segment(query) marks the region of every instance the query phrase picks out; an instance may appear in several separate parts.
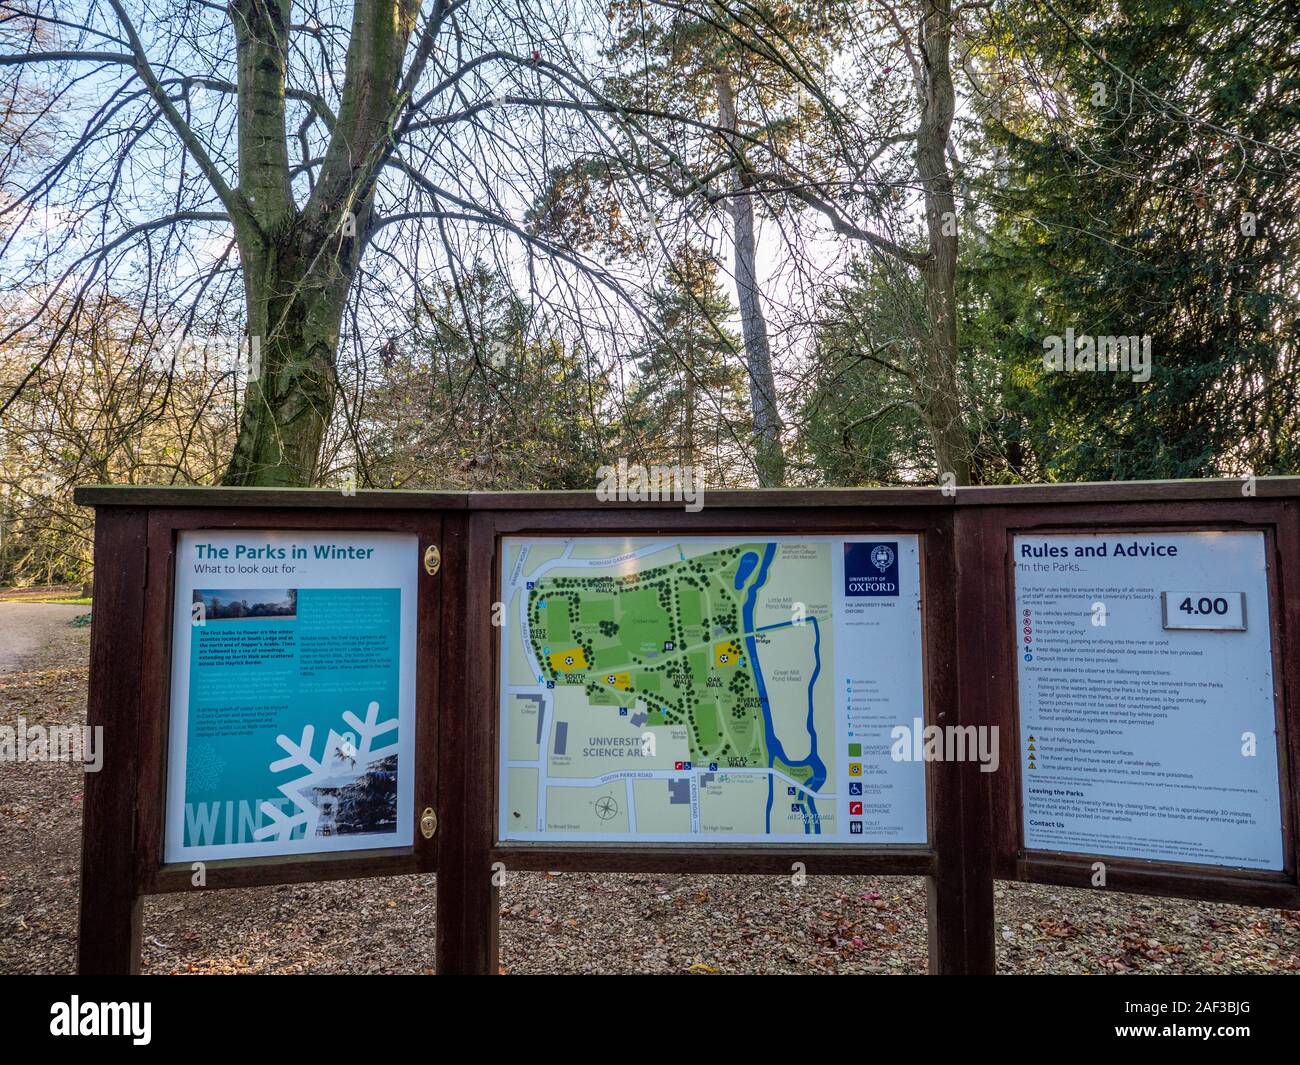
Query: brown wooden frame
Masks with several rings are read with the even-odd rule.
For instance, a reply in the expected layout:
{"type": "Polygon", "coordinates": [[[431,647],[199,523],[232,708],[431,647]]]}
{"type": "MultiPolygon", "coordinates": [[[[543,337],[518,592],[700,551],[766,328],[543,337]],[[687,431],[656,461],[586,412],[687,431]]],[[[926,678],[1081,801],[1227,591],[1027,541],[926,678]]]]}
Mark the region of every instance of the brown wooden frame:
{"type": "Polygon", "coordinates": [[[88,974],[138,971],[142,895],[190,889],[190,865],[163,866],[161,846],[168,720],[173,547],[179,529],[230,528],[412,531],[443,550],[438,577],[419,577],[415,812],[432,803],[440,820],[435,838],[401,850],[207,862],[208,889],[437,870],[437,968],[440,973],[498,971],[496,870],[638,871],[787,874],[796,860],[811,874],[924,875],[928,885],[931,972],[993,971],[993,877],[1089,887],[1092,858],[1024,851],[1022,843],[1010,539],[1015,532],[1117,529],[1263,528],[1269,548],[1286,868],[1281,874],[1106,857],[1109,889],[1273,906],[1300,907],[1300,704],[1300,594],[1300,477],[1252,481],[1216,481],[991,488],[709,492],[703,512],[691,514],[679,504],[597,504],[591,493],[457,493],[106,487],[79,489],[77,502],[97,507],[89,724],[107,726],[105,767],[85,777],[79,970],[88,974]],[[929,723],[1000,726],[1002,773],[984,774],[974,762],[927,765],[927,845],[689,845],[502,843],[496,839],[497,632],[491,624],[500,536],[603,534],[623,535],[836,535],[916,533],[922,542],[926,715],[929,723]]]}
{"type": "MultiPolygon", "coordinates": [[[[104,726],[107,750],[123,745],[98,774],[87,774],[83,840],[79,969],[83,973],[139,971],[140,900],[146,895],[192,890],[192,864],[162,862],[170,708],[170,652],[176,536],[182,531],[230,529],[397,532],[417,535],[419,553],[442,540],[443,510],[420,507],[408,511],[347,507],[348,496],[330,495],[327,507],[188,507],[184,493],[172,505],[149,508],[98,506],[96,522],[96,587],[93,617],[89,724],[104,726]]],[[[414,767],[417,784],[413,798],[414,844],[408,847],[204,862],[205,890],[437,871],[437,843],[418,832],[419,811],[436,803],[437,715],[419,709],[439,703],[441,629],[444,623],[440,578],[421,574],[418,579],[414,767]]],[[[450,497],[449,505],[463,504],[461,497],[450,497]]]]}
{"type": "MultiPolygon", "coordinates": [[[[470,905],[483,918],[459,925],[456,940],[439,938],[439,972],[486,972],[495,968],[498,904],[491,870],[639,871],[790,874],[795,861],[808,873],[920,875],[928,877],[932,972],[992,971],[992,879],[971,874],[966,863],[988,850],[967,840],[968,823],[954,814],[963,808],[963,788],[983,789],[983,781],[970,779],[969,766],[938,763],[927,766],[928,843],[924,845],[871,845],[723,844],[697,845],[601,843],[566,844],[504,843],[496,839],[498,697],[497,692],[498,634],[491,624],[492,607],[499,597],[499,547],[501,536],[570,536],[602,533],[632,536],[678,535],[919,534],[921,543],[927,721],[958,721],[952,557],[952,507],[941,504],[879,511],[849,507],[809,511],[784,507],[708,508],[694,515],[679,508],[607,505],[588,509],[515,509],[506,500],[470,513],[467,660],[480,664],[469,677],[465,734],[444,744],[444,751],[463,750],[464,777],[455,781],[467,823],[454,829],[458,874],[467,882],[454,889],[457,905],[470,905]],[[988,919],[970,919],[981,904],[988,919]]],[[[439,881],[449,878],[453,868],[444,855],[439,881]]],[[[444,783],[456,771],[444,765],[444,783]]]]}
{"type": "MultiPolygon", "coordinates": [[[[1297,516],[1294,503],[1275,500],[1223,500],[1208,508],[1204,503],[1113,504],[1101,516],[1068,506],[991,507],[975,512],[983,530],[979,567],[996,576],[982,600],[989,608],[990,661],[998,664],[987,694],[1004,725],[1000,737],[1000,760],[1006,772],[995,795],[996,873],[998,878],[1090,888],[1093,862],[1105,861],[1107,890],[1295,908],[1300,907],[1297,870],[1300,866],[1300,836],[1295,799],[1300,793],[1297,765],[1300,717],[1297,713],[1297,656],[1287,637],[1300,631],[1300,599],[1285,594],[1283,551],[1297,567],[1297,516]],[[1024,847],[1019,729],[1017,648],[1014,641],[1015,582],[1011,544],[1015,535],[1033,534],[1213,531],[1259,531],[1264,533],[1270,593],[1284,867],[1281,872],[1230,869],[1196,864],[1028,850],[1024,847]]],[[[1300,568],[1293,568],[1292,583],[1300,579],[1300,568]]]]}

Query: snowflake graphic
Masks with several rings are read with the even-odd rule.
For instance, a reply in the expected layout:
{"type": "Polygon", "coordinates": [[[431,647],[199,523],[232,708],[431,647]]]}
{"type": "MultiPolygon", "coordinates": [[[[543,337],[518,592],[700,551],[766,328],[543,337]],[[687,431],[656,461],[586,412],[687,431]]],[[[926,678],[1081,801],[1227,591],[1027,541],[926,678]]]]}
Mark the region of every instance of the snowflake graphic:
{"type": "Polygon", "coordinates": [[[300,828],[308,838],[316,836],[322,813],[315,801],[314,789],[337,782],[341,774],[352,774],[369,764],[399,753],[395,733],[399,726],[396,718],[378,722],[379,703],[372,700],[368,706],[364,722],[350,711],[343,712],[342,719],[352,731],[340,732],[330,729],[321,758],[317,760],[312,753],[315,735],[315,726],[305,725],[298,743],[285,735],[279,735],[276,742],[289,756],[270,763],[269,769],[275,774],[295,769],[307,769],[306,774],[279,786],[279,792],[293,804],[293,812],[286,813],[273,803],[264,802],[261,809],[271,822],[254,830],[254,840],[290,841],[300,828]],[[388,745],[382,746],[376,742],[388,733],[394,733],[388,745]]]}
{"type": "Polygon", "coordinates": [[[203,742],[196,747],[189,756],[187,768],[189,784],[196,789],[204,791],[215,789],[221,781],[227,764],[218,754],[215,747],[209,742],[203,742]]]}

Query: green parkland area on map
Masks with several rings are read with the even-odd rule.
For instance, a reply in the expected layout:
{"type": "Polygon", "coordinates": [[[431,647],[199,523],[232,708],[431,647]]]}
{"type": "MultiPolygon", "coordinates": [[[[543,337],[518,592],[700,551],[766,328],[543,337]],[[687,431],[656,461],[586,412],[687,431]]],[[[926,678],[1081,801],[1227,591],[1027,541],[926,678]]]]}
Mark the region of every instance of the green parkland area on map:
{"type": "Polygon", "coordinates": [[[757,841],[783,836],[824,837],[837,833],[837,769],[832,626],[832,542],[811,540],[617,540],[578,538],[503,542],[501,781],[499,832],[502,839],[683,840],[757,841]]]}

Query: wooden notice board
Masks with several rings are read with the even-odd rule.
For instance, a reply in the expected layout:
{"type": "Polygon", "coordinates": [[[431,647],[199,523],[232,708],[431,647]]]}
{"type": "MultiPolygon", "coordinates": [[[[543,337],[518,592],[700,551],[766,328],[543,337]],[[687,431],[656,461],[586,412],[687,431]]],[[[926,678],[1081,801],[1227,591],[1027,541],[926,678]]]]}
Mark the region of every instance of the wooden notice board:
{"type": "Polygon", "coordinates": [[[401,873],[437,873],[437,972],[496,972],[498,887],[512,870],[922,876],[928,879],[931,972],[991,972],[994,958],[993,878],[1297,908],[1299,478],[1106,485],[708,492],[703,506],[602,501],[594,493],[441,493],[83,487],[77,501],[97,508],[89,724],[105,726],[102,772],[86,775],[80,967],[84,973],[136,972],[144,895],[401,873]],[[201,802],[220,782],[263,767],[240,755],[239,730],[280,727],[281,773],[309,772],[311,816],[201,802]],[[285,669],[239,679],[242,644],[285,649],[301,669],[293,691],[345,695],[352,725],[322,726],[298,741],[297,703],[279,697],[285,669]],[[636,748],[589,776],[568,727],[600,718],[599,742],[636,748]],[[255,695],[212,712],[213,662],[255,695]],[[353,734],[369,702],[393,706],[374,743],[353,734]],[[717,815],[732,796],[767,789],[764,814],[717,815]],[[681,611],[681,589],[722,580],[716,595],[681,611]],[[626,604],[664,606],[670,638],[626,604]],[[792,739],[805,697],[811,747],[792,739]],[[935,740],[922,768],[892,768],[935,740]],[[670,676],[673,698],[649,698],[647,688],[670,676]],[[194,637],[184,625],[191,610],[213,627],[194,637]],[[898,717],[899,740],[882,746],[880,728],[898,717]],[[872,596],[909,595],[910,615],[872,596]],[[811,648],[812,658],[785,671],[771,668],[811,648]],[[709,717],[688,714],[711,688],[709,717]],[[812,630],[802,626],[806,598],[815,605],[812,630]]]}

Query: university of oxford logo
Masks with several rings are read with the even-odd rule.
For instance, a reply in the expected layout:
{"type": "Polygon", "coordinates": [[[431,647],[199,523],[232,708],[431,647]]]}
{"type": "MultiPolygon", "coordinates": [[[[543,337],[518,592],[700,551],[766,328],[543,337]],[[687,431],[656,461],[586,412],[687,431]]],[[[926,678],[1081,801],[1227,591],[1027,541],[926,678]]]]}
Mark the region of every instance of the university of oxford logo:
{"type": "Polygon", "coordinates": [[[849,542],[844,544],[844,593],[846,597],[883,596],[899,596],[899,572],[897,550],[898,543],[894,542],[849,542]]]}

